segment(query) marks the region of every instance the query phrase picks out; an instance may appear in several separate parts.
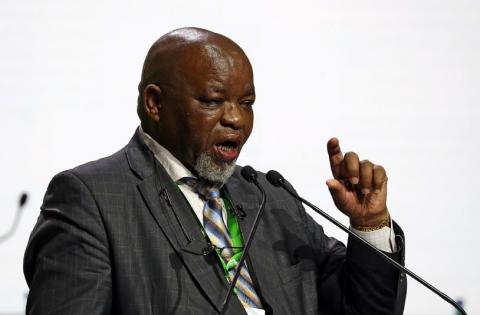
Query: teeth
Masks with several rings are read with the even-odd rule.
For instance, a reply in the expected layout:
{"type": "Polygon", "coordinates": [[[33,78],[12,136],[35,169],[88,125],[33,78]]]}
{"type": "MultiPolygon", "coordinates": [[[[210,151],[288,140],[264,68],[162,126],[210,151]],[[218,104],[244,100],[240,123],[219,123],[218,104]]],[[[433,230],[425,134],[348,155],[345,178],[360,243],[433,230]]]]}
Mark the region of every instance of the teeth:
{"type": "Polygon", "coordinates": [[[218,146],[221,150],[226,151],[230,151],[234,149],[235,148],[228,146],[220,145],[218,146]]]}

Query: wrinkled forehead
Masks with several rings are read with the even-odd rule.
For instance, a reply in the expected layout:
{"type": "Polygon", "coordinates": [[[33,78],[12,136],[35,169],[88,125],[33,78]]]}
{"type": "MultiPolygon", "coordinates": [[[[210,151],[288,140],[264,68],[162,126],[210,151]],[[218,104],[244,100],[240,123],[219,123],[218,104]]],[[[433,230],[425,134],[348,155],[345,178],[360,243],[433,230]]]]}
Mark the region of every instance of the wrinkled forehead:
{"type": "Polygon", "coordinates": [[[246,55],[239,47],[234,44],[221,44],[214,42],[209,42],[189,46],[180,57],[176,68],[185,76],[202,74],[203,75],[213,74],[220,75],[224,75],[237,73],[248,74],[252,73],[251,65],[246,55]]]}
{"type": "Polygon", "coordinates": [[[231,49],[213,44],[206,44],[196,49],[185,55],[179,67],[178,75],[176,81],[171,83],[176,87],[181,87],[194,94],[215,93],[224,93],[228,95],[237,95],[254,94],[253,73],[249,61],[243,52],[236,49],[231,49]]]}

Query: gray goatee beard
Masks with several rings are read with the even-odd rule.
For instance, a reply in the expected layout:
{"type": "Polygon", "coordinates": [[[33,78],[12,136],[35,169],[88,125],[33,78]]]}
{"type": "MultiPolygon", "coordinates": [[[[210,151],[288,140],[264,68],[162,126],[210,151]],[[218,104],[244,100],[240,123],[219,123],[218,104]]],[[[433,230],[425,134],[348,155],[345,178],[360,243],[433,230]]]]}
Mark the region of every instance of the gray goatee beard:
{"type": "Polygon", "coordinates": [[[215,185],[220,187],[224,185],[234,172],[236,164],[236,160],[229,162],[225,162],[220,165],[214,162],[214,158],[212,155],[206,152],[202,152],[198,157],[195,162],[194,169],[197,173],[200,178],[207,180],[211,182],[215,185]]]}

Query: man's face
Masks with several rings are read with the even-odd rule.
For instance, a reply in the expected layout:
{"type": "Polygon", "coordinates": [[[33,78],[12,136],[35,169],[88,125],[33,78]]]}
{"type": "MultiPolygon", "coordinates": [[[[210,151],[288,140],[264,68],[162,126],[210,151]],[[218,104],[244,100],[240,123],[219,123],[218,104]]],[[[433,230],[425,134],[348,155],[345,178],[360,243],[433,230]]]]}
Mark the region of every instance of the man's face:
{"type": "Polygon", "coordinates": [[[250,135],[253,125],[253,113],[252,106],[255,100],[255,95],[252,70],[248,60],[241,51],[232,48],[222,49],[216,45],[193,49],[184,55],[168,83],[161,85],[160,104],[159,135],[161,142],[175,156],[198,175],[213,182],[224,183],[234,170],[236,160],[243,145],[250,135]]]}

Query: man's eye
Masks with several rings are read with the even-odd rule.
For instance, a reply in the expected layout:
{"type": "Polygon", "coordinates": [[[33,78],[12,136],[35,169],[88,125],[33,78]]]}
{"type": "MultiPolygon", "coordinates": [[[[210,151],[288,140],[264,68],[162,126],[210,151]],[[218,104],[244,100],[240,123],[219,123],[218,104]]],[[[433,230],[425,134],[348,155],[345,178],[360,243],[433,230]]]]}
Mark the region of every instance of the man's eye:
{"type": "Polygon", "coordinates": [[[203,103],[209,106],[217,106],[221,105],[224,101],[223,99],[205,99],[201,101],[203,102],[201,103],[203,103]]]}
{"type": "Polygon", "coordinates": [[[246,100],[242,102],[243,105],[249,107],[253,106],[254,102],[254,100],[246,100]]]}

